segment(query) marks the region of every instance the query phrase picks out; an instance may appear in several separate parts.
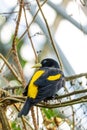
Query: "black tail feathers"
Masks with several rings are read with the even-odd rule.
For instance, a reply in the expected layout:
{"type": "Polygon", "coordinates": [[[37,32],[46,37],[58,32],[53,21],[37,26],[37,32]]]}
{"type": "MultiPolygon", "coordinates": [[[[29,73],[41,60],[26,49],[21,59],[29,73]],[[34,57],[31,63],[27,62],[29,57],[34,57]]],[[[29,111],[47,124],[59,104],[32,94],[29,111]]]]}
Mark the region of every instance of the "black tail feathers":
{"type": "Polygon", "coordinates": [[[22,115],[26,116],[28,113],[32,105],[31,104],[31,99],[29,98],[27,98],[23,107],[21,111],[19,112],[18,117],[21,117],[22,115]]]}

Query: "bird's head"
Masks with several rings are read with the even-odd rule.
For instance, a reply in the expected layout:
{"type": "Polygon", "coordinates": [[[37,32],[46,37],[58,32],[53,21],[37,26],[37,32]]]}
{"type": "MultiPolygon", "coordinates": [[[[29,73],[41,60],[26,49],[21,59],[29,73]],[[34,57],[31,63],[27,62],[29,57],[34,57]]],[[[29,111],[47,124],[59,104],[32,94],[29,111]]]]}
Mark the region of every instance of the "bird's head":
{"type": "Polygon", "coordinates": [[[42,63],[38,63],[34,66],[32,67],[35,68],[47,67],[60,68],[58,63],[56,62],[58,61],[54,61],[56,60],[49,58],[45,58],[47,59],[44,59],[40,62],[42,63]]]}

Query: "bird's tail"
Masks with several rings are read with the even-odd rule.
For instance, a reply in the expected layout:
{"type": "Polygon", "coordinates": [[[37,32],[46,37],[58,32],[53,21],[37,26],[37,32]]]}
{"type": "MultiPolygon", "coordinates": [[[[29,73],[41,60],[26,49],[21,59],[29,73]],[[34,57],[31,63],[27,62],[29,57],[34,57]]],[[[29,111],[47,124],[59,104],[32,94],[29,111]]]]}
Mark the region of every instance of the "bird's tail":
{"type": "Polygon", "coordinates": [[[22,115],[26,116],[28,113],[32,105],[31,104],[31,99],[29,98],[27,98],[23,107],[21,111],[19,112],[18,117],[21,117],[22,115]]]}

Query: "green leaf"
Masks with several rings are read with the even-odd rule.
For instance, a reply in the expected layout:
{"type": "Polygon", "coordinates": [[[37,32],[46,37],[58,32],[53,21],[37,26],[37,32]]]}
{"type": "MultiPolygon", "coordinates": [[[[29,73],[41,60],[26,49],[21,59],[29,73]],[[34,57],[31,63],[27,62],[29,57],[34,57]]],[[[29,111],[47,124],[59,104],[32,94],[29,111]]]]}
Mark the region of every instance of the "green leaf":
{"type": "Polygon", "coordinates": [[[61,112],[55,109],[52,109],[42,108],[42,110],[48,119],[51,119],[53,117],[57,117],[57,116],[61,118],[65,118],[63,114],[59,113],[61,112]]]}
{"type": "Polygon", "coordinates": [[[13,121],[11,125],[12,129],[13,130],[21,130],[20,125],[19,127],[15,121],[13,121]]]}
{"type": "Polygon", "coordinates": [[[44,108],[42,109],[47,118],[50,119],[52,117],[58,116],[57,115],[57,113],[51,109],[48,109],[44,108]]]}

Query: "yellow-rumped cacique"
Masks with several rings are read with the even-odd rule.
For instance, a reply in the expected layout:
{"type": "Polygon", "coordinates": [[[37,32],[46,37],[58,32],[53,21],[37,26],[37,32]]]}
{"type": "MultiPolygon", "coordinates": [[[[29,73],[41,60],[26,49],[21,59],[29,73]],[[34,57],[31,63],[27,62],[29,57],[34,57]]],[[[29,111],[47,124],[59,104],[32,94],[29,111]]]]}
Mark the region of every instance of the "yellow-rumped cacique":
{"type": "Polygon", "coordinates": [[[60,68],[58,63],[53,59],[49,58],[47,58],[41,61],[41,62],[32,67],[34,68],[38,68],[32,77],[29,83],[26,87],[23,94],[25,96],[27,96],[27,98],[23,107],[21,111],[19,112],[18,117],[21,117],[22,115],[26,116],[31,108],[31,107],[44,100],[52,99],[54,96],[55,98],[55,96],[59,89],[62,89],[60,88],[64,87],[65,83],[64,75],[60,68]]]}

